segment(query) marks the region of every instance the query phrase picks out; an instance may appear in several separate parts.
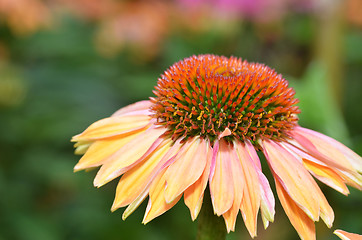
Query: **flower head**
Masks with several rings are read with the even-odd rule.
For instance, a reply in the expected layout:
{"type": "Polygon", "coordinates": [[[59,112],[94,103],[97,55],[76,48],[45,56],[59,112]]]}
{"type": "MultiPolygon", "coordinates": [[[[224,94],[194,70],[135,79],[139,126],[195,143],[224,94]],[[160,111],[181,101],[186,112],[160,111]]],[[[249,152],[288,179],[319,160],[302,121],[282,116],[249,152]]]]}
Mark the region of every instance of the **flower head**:
{"type": "Polygon", "coordinates": [[[288,86],[288,82],[267,66],[255,63],[249,63],[233,57],[229,58],[210,55],[200,55],[185,59],[171,66],[159,79],[154,92],[156,96],[147,101],[138,102],[121,109],[108,118],[103,119],[93,124],[82,133],[72,138],[76,143],[76,153],[85,154],[75,167],[75,171],[101,166],[94,180],[94,185],[99,187],[120,176],[112,209],[128,206],[123,215],[124,220],[149,196],[149,200],[143,222],[146,223],[165,212],[177,203],[182,196],[190,211],[192,219],[196,219],[201,208],[204,194],[210,194],[215,214],[223,217],[228,231],[233,231],[237,215],[241,212],[245,224],[251,236],[256,236],[256,225],[259,208],[265,228],[274,220],[275,199],[268,181],[263,173],[257,151],[263,152],[274,178],[277,194],[284,209],[292,224],[302,239],[315,239],[314,222],[322,218],[329,228],[333,224],[334,214],[332,209],[312,176],[345,195],[349,193],[346,184],[361,189],[362,185],[362,162],[361,157],[339,142],[322,134],[299,126],[297,115],[299,111],[294,90],[288,86]],[[208,184],[210,193],[204,191],[208,184]]]}

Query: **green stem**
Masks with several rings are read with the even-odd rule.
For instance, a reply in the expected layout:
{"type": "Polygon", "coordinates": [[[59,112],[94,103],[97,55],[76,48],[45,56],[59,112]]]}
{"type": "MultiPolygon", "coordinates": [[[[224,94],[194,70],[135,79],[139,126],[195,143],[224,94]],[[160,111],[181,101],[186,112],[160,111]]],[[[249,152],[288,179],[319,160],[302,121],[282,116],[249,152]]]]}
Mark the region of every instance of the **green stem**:
{"type": "Polygon", "coordinates": [[[218,217],[217,215],[214,215],[214,213],[210,196],[209,191],[205,191],[204,199],[203,203],[202,208],[198,217],[198,225],[197,240],[225,240],[226,236],[226,230],[225,223],[222,217],[218,217]]]}

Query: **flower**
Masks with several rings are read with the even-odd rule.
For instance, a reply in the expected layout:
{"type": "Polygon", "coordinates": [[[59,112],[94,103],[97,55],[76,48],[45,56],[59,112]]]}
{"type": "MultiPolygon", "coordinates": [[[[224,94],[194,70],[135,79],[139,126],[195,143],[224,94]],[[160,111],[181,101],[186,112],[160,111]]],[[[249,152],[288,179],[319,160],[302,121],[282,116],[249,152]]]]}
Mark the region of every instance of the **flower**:
{"type": "Polygon", "coordinates": [[[147,223],[175,205],[183,195],[185,203],[190,210],[192,220],[196,219],[202,205],[204,194],[210,194],[215,214],[224,218],[228,232],[234,230],[237,214],[241,211],[244,222],[251,236],[256,236],[257,215],[260,209],[265,229],[274,219],[275,200],[269,183],[263,172],[257,152],[263,153],[274,177],[277,194],[284,209],[292,224],[302,239],[315,239],[315,231],[314,222],[322,218],[328,227],[332,225],[335,214],[312,176],[345,195],[349,193],[346,183],[361,190],[362,186],[362,164],[361,157],[339,142],[320,133],[299,126],[297,115],[300,111],[296,105],[295,91],[288,86],[288,82],[273,70],[262,64],[252,63],[233,57],[229,58],[212,55],[201,55],[187,58],[171,66],[159,79],[154,91],[156,96],[147,101],[141,101],[118,110],[112,116],[96,122],[90,126],[82,133],[73,137],[77,153],[84,155],[75,167],[75,171],[101,166],[94,180],[94,185],[99,187],[120,176],[112,211],[128,205],[123,214],[123,220],[127,217],[149,196],[148,204],[143,223],[147,223]],[[210,193],[204,191],[208,184],[210,193]]]}

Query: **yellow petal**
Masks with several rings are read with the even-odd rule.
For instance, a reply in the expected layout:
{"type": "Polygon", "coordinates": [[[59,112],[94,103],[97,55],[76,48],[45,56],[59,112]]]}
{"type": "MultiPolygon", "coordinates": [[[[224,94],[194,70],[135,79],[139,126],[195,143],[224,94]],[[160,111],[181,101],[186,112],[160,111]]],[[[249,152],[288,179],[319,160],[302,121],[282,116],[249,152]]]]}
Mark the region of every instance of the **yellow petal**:
{"type": "Polygon", "coordinates": [[[242,168],[243,172],[242,176],[244,177],[244,187],[243,196],[240,208],[245,224],[251,236],[255,237],[257,233],[257,217],[260,205],[260,188],[258,176],[254,162],[251,157],[244,144],[237,142],[236,147],[239,158],[242,168]]]}
{"type": "Polygon", "coordinates": [[[281,183],[290,196],[298,205],[312,220],[317,221],[319,217],[319,202],[315,193],[319,190],[316,190],[315,185],[316,185],[314,180],[304,167],[301,162],[297,159],[289,152],[277,143],[269,140],[263,140],[262,143],[264,154],[275,176],[281,183]]]}
{"type": "Polygon", "coordinates": [[[165,196],[167,202],[171,202],[178,196],[186,189],[200,178],[201,175],[205,168],[206,164],[207,145],[205,140],[201,140],[200,138],[196,137],[190,141],[186,142],[187,147],[177,156],[175,160],[168,168],[166,172],[166,187],[165,196]]]}
{"type": "Polygon", "coordinates": [[[149,187],[147,187],[132,203],[128,206],[122,215],[122,220],[124,220],[133,213],[144,200],[148,195],[149,191],[149,187]]]}
{"type": "Polygon", "coordinates": [[[206,142],[207,146],[206,147],[206,165],[202,174],[200,178],[193,184],[185,190],[184,195],[184,199],[185,203],[189,209],[190,211],[192,220],[194,221],[197,217],[200,211],[202,204],[205,189],[209,178],[211,161],[212,155],[212,149],[209,144],[207,140],[206,142]]]}
{"type": "Polygon", "coordinates": [[[157,137],[158,138],[165,132],[165,128],[151,128],[146,131],[135,138],[126,144],[114,154],[110,156],[100,169],[97,174],[94,180],[94,185],[99,187],[119,176],[136,164],[141,161],[145,159],[152,153],[151,149],[153,150],[162,142],[162,138],[161,140],[156,142],[157,137]]]}
{"type": "Polygon", "coordinates": [[[112,138],[99,140],[93,143],[89,148],[83,157],[82,157],[74,168],[74,172],[88,168],[100,166],[106,159],[117,151],[122,147],[140,134],[141,133],[137,133],[121,138],[112,138]]]}
{"type": "Polygon", "coordinates": [[[341,239],[344,240],[362,240],[362,235],[357,234],[353,233],[350,233],[342,230],[335,230],[334,233],[336,235],[341,239]]]}
{"type": "Polygon", "coordinates": [[[158,176],[155,178],[150,187],[149,195],[150,197],[146,211],[143,221],[144,224],[159,216],[171,208],[178,202],[181,197],[181,195],[177,197],[173,202],[167,203],[165,199],[165,191],[166,183],[165,172],[166,168],[164,170],[160,172],[158,176]]]}
{"type": "Polygon", "coordinates": [[[147,187],[160,170],[162,166],[168,159],[164,157],[169,150],[172,143],[171,139],[167,139],[165,143],[155,150],[148,159],[138,164],[125,173],[121,178],[117,186],[115,199],[112,206],[112,211],[125,206],[129,204],[135,200],[147,187]]]}
{"type": "Polygon", "coordinates": [[[303,159],[303,163],[306,168],[307,169],[319,180],[329,186],[340,192],[345,195],[349,195],[349,191],[348,189],[344,183],[344,180],[340,177],[338,173],[334,171],[330,168],[326,166],[321,165],[307,159],[303,159]]]}
{"type": "Polygon", "coordinates": [[[150,116],[144,115],[135,115],[133,116],[127,116],[111,117],[100,120],[96,122],[91,125],[82,133],[73,137],[71,141],[85,141],[96,140],[115,136],[123,134],[128,134],[139,130],[146,127],[150,122],[150,116]]]}
{"type": "Polygon", "coordinates": [[[233,179],[234,193],[234,199],[232,207],[225,213],[223,215],[226,224],[227,230],[228,232],[233,231],[234,231],[235,227],[236,219],[239,212],[240,207],[242,199],[244,187],[243,177],[242,177],[244,173],[242,168],[235,148],[233,147],[232,146],[232,151],[230,159],[231,169],[231,174],[233,179]]]}
{"type": "Polygon", "coordinates": [[[223,214],[228,211],[231,207],[233,203],[234,199],[234,193],[233,180],[231,175],[230,154],[230,150],[227,142],[222,139],[219,143],[219,147],[216,158],[215,167],[214,173],[212,179],[210,181],[210,187],[211,197],[215,214],[219,216],[223,214]]]}
{"type": "Polygon", "coordinates": [[[298,234],[302,240],[315,240],[315,228],[313,220],[312,220],[306,215],[304,211],[300,209],[296,203],[289,197],[289,195],[284,189],[281,185],[278,180],[275,180],[276,187],[278,196],[286,214],[288,217],[291,223],[296,230],[298,234]]]}

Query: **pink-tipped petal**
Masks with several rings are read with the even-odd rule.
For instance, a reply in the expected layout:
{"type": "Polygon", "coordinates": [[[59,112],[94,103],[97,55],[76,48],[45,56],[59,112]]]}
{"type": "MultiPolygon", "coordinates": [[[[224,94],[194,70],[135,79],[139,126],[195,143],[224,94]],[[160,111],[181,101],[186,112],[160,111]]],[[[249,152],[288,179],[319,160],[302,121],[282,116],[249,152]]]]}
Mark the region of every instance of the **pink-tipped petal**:
{"type": "Polygon", "coordinates": [[[294,139],[301,145],[311,154],[317,158],[323,161],[327,158],[328,160],[336,163],[342,166],[346,169],[353,171],[357,170],[358,171],[362,172],[362,158],[345,146],[337,141],[320,133],[304,128],[300,127],[296,127],[291,133],[294,139]]]}
{"type": "Polygon", "coordinates": [[[233,231],[234,231],[235,227],[236,219],[239,212],[240,207],[242,199],[243,193],[244,184],[242,176],[243,176],[243,170],[240,163],[235,147],[231,147],[231,155],[230,159],[231,169],[231,174],[233,179],[234,191],[234,199],[232,207],[225,213],[223,215],[226,224],[227,230],[228,232],[233,231]]]}
{"type": "Polygon", "coordinates": [[[146,224],[153,219],[159,216],[171,208],[178,202],[181,197],[181,195],[177,197],[173,202],[167,203],[165,199],[165,191],[166,183],[165,172],[166,168],[164,170],[160,172],[156,178],[153,181],[150,187],[149,194],[150,198],[147,206],[145,215],[143,221],[144,224],[146,224]]]}
{"type": "Polygon", "coordinates": [[[135,115],[133,116],[127,116],[111,117],[100,120],[96,122],[91,125],[82,133],[73,137],[71,141],[88,141],[102,139],[136,132],[144,128],[149,125],[151,120],[150,116],[144,115],[135,115]]]}
{"type": "Polygon", "coordinates": [[[277,191],[278,196],[283,208],[291,223],[296,230],[298,234],[302,240],[316,240],[315,231],[315,227],[314,223],[296,203],[290,197],[288,193],[284,189],[281,183],[275,178],[275,183],[277,191]]]}
{"type": "Polygon", "coordinates": [[[257,169],[252,158],[244,144],[237,141],[235,145],[237,151],[242,168],[243,172],[243,179],[244,185],[243,196],[240,208],[244,222],[251,236],[254,237],[257,235],[257,217],[260,205],[260,191],[259,178],[257,173],[257,169]]]}
{"type": "Polygon", "coordinates": [[[228,211],[231,207],[233,203],[234,199],[234,192],[233,181],[232,177],[230,173],[231,172],[230,155],[230,148],[225,140],[221,140],[219,143],[219,147],[218,152],[216,158],[215,169],[213,177],[210,181],[210,189],[211,197],[215,214],[219,216],[223,214],[228,211]]]}
{"type": "Polygon", "coordinates": [[[185,190],[184,195],[184,200],[187,207],[189,208],[191,215],[192,220],[194,221],[197,217],[200,211],[202,204],[204,193],[204,192],[206,188],[210,173],[210,168],[212,155],[212,151],[213,151],[210,145],[207,140],[206,161],[206,165],[202,174],[200,178],[193,184],[188,188],[185,190]]]}
{"type": "Polygon", "coordinates": [[[362,235],[357,234],[353,233],[350,233],[342,230],[335,230],[334,233],[336,235],[341,239],[344,240],[362,240],[362,235]]]}
{"type": "Polygon", "coordinates": [[[264,154],[273,173],[275,178],[277,178],[280,183],[289,195],[297,204],[312,220],[317,221],[319,217],[319,202],[315,194],[317,190],[315,186],[315,181],[304,167],[300,161],[284,148],[277,143],[269,140],[261,140],[264,154]]]}
{"type": "Polygon", "coordinates": [[[113,114],[112,117],[124,115],[129,115],[135,113],[133,112],[145,111],[149,110],[153,103],[151,101],[147,100],[143,100],[129,105],[120,109],[113,114]]]}
{"type": "Polygon", "coordinates": [[[193,138],[184,144],[188,146],[182,151],[184,152],[179,153],[174,162],[168,168],[165,175],[166,179],[166,187],[165,196],[167,202],[171,202],[177,197],[186,189],[198,180],[203,172],[205,168],[206,164],[207,145],[206,140],[201,139],[198,137],[193,138]]]}
{"type": "Polygon", "coordinates": [[[168,159],[164,158],[166,154],[170,149],[172,142],[168,138],[167,142],[154,151],[154,153],[145,161],[138,164],[134,167],[125,173],[121,178],[119,182],[116,190],[116,194],[114,202],[112,206],[112,211],[129,204],[132,202],[145,190],[162,166],[168,159]]]}
{"type": "MultiPolygon", "coordinates": [[[[110,157],[108,159],[103,165],[98,172],[94,180],[94,185],[99,187],[119,176],[129,169],[129,166],[132,166],[145,159],[153,152],[148,150],[154,146],[157,139],[165,132],[165,128],[151,128],[149,129],[132,140],[125,145],[110,157]]],[[[155,145],[154,150],[157,147],[155,145]]],[[[158,140],[162,140],[161,138],[158,140]]]]}

